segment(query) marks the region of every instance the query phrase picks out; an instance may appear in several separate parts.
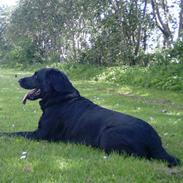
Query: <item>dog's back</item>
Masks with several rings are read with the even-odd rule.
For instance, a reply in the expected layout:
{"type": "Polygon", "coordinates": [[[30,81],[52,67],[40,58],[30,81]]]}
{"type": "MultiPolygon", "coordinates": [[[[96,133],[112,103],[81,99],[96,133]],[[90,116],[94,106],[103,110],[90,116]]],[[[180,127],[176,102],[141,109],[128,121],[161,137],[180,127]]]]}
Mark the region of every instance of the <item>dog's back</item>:
{"type": "Polygon", "coordinates": [[[47,116],[46,118],[50,118],[52,115],[52,121],[51,125],[49,129],[51,140],[57,141],[61,141],[78,143],[88,145],[99,148],[104,149],[106,153],[111,153],[109,152],[116,151],[122,153],[124,152],[128,154],[140,157],[145,157],[149,159],[153,158],[163,160],[168,162],[170,166],[178,164],[179,160],[167,154],[167,152],[163,149],[160,138],[154,129],[149,124],[142,120],[131,116],[100,107],[89,100],[83,97],[77,97],[76,99],[62,102],[58,103],[58,105],[47,107],[43,114],[47,116]]]}

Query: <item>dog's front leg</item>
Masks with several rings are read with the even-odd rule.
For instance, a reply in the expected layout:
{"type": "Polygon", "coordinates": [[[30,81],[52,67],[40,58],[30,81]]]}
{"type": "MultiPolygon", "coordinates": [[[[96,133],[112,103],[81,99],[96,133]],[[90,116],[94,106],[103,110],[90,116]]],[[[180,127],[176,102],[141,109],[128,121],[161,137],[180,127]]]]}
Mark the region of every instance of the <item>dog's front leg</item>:
{"type": "Polygon", "coordinates": [[[43,139],[43,140],[45,139],[46,140],[45,132],[44,132],[40,130],[35,130],[37,131],[29,132],[27,131],[23,132],[11,132],[13,133],[9,132],[0,132],[0,138],[1,136],[16,137],[18,136],[33,140],[39,140],[43,139]]]}

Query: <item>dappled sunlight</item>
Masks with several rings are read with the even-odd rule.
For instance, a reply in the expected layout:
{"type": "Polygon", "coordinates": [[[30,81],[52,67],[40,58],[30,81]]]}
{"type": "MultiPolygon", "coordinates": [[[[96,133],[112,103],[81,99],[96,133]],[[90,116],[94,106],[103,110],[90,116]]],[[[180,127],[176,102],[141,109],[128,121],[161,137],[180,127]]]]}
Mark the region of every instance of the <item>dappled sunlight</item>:
{"type": "Polygon", "coordinates": [[[130,112],[135,113],[140,113],[144,110],[140,107],[136,107],[135,109],[131,109],[130,112]]]}
{"type": "Polygon", "coordinates": [[[140,89],[134,88],[130,86],[124,86],[120,87],[117,91],[119,92],[117,93],[123,94],[129,96],[139,96],[146,97],[150,95],[151,94],[147,91],[140,89]]]}
{"type": "Polygon", "coordinates": [[[153,124],[159,124],[159,122],[157,120],[153,119],[152,120],[150,116],[148,123],[153,124]]]}
{"type": "Polygon", "coordinates": [[[97,77],[100,81],[104,81],[108,80],[113,81],[111,80],[116,80],[117,75],[116,72],[117,70],[118,74],[121,73],[119,74],[124,74],[125,72],[125,66],[124,69],[120,67],[110,67],[108,68],[99,74],[97,77]]]}
{"type": "Polygon", "coordinates": [[[15,74],[20,75],[18,74],[22,75],[26,75],[32,73],[31,71],[21,70],[23,71],[19,70],[11,69],[6,68],[6,69],[1,68],[0,76],[14,76],[15,74]]]}
{"type": "MultiPolygon", "coordinates": [[[[67,169],[73,166],[71,166],[71,161],[66,160],[68,161],[64,160],[66,159],[60,159],[58,160],[57,161],[57,162],[59,169],[64,170],[62,169],[67,169]]],[[[72,163],[72,165],[73,165],[73,164],[72,163]]]]}
{"type": "Polygon", "coordinates": [[[87,163],[86,158],[85,160],[80,158],[79,159],[75,159],[74,157],[74,159],[70,159],[61,157],[58,157],[55,163],[56,163],[56,164],[61,171],[66,170],[72,169],[76,169],[81,168],[84,163],[87,163]]]}
{"type": "Polygon", "coordinates": [[[183,112],[171,111],[169,112],[167,112],[166,115],[175,116],[182,116],[183,114],[183,112]]]}
{"type": "Polygon", "coordinates": [[[117,92],[121,94],[121,93],[125,95],[128,95],[133,93],[133,89],[132,91],[131,87],[127,86],[122,86],[124,87],[119,87],[117,91],[117,92]]]}
{"type": "Polygon", "coordinates": [[[137,91],[136,94],[142,96],[142,97],[146,97],[150,96],[150,93],[146,91],[137,91]]]}
{"type": "MultiPolygon", "coordinates": [[[[93,148],[73,144],[55,143],[29,141],[22,138],[13,139],[5,137],[0,137],[0,144],[1,149],[0,153],[3,161],[0,171],[2,180],[11,180],[15,182],[26,182],[29,176],[32,182],[101,182],[121,182],[125,180],[135,182],[138,177],[144,178],[150,171],[152,178],[160,174],[164,176],[169,176],[169,172],[161,172],[157,171],[158,166],[161,168],[166,166],[165,164],[157,161],[150,162],[146,160],[132,157],[119,156],[115,153],[106,158],[104,152],[93,148]],[[7,179],[7,174],[3,175],[1,169],[4,172],[9,172],[9,179],[7,179]],[[141,167],[141,172],[138,171],[138,167],[141,167]],[[133,179],[129,176],[133,173],[133,179]]],[[[154,92],[150,90],[143,89],[96,81],[83,81],[79,80],[74,82],[74,86],[80,91],[82,95],[90,99],[94,102],[107,108],[128,114],[143,119],[152,125],[159,133],[166,148],[181,158],[183,158],[181,150],[182,144],[182,130],[183,114],[181,108],[176,102],[172,103],[171,97],[167,96],[168,101],[163,101],[161,95],[168,94],[162,91],[153,96],[154,92]]],[[[30,102],[24,107],[20,102],[25,91],[19,87],[17,83],[18,78],[14,78],[14,72],[7,76],[0,83],[1,91],[0,102],[0,111],[1,131],[33,130],[37,127],[37,123],[41,114],[38,102],[30,102]]],[[[180,180],[181,174],[178,171],[174,173],[170,173],[169,181],[172,176],[177,176],[180,180]]]]}

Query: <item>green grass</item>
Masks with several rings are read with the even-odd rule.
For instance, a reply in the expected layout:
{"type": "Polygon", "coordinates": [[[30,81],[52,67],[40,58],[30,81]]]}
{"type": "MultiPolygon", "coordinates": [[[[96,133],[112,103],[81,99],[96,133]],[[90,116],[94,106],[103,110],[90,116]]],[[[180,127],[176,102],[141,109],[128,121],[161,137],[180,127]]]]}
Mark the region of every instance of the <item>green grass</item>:
{"type": "MultiPolygon", "coordinates": [[[[33,71],[41,67],[53,67],[58,68],[62,70],[74,80],[90,80],[113,83],[121,85],[126,85],[147,88],[155,88],[160,90],[183,91],[183,64],[177,64],[173,63],[165,65],[154,65],[147,67],[133,66],[118,65],[120,66],[100,66],[87,64],[83,64],[75,63],[71,62],[65,63],[45,62],[44,64],[36,64],[32,65],[16,64],[13,65],[16,70],[26,70],[33,71]]],[[[6,68],[10,68],[10,65],[0,65],[6,68]]]]}
{"type": "MultiPolygon", "coordinates": [[[[104,152],[92,148],[74,144],[54,143],[49,143],[45,141],[30,141],[23,138],[16,138],[0,137],[0,182],[7,183],[11,182],[16,183],[42,182],[45,183],[102,183],[107,182],[122,183],[146,183],[157,182],[167,183],[182,182],[183,178],[183,167],[168,169],[165,163],[157,161],[150,161],[143,159],[138,159],[133,157],[123,156],[113,153],[106,160],[104,152]],[[20,159],[21,155],[25,150],[27,153],[27,159],[20,159]]],[[[182,131],[183,127],[183,94],[171,91],[161,91],[153,89],[146,89],[103,82],[99,81],[81,80],[75,79],[74,84],[79,90],[81,94],[98,104],[111,109],[133,115],[149,122],[159,133],[162,139],[165,148],[172,154],[183,160],[183,135],[182,131]]],[[[0,69],[0,131],[11,131],[34,130],[37,126],[37,122],[41,114],[39,107],[38,102],[29,102],[25,107],[20,103],[25,91],[18,86],[17,79],[32,72],[28,72],[6,69],[0,69]]]]}

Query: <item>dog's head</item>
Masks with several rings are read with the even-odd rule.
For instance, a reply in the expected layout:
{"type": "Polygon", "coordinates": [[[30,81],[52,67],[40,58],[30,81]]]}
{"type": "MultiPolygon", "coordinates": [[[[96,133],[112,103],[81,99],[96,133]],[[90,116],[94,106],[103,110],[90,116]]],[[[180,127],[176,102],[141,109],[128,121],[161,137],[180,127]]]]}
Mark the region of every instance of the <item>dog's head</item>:
{"type": "Polygon", "coordinates": [[[19,80],[19,83],[22,88],[30,90],[25,96],[23,100],[24,105],[25,104],[27,99],[31,100],[35,100],[41,98],[45,98],[43,97],[54,95],[54,96],[58,94],[63,96],[69,94],[70,94],[77,90],[74,88],[69,80],[66,75],[62,72],[56,69],[50,68],[44,68],[35,72],[32,76],[23,78],[19,80]]]}

